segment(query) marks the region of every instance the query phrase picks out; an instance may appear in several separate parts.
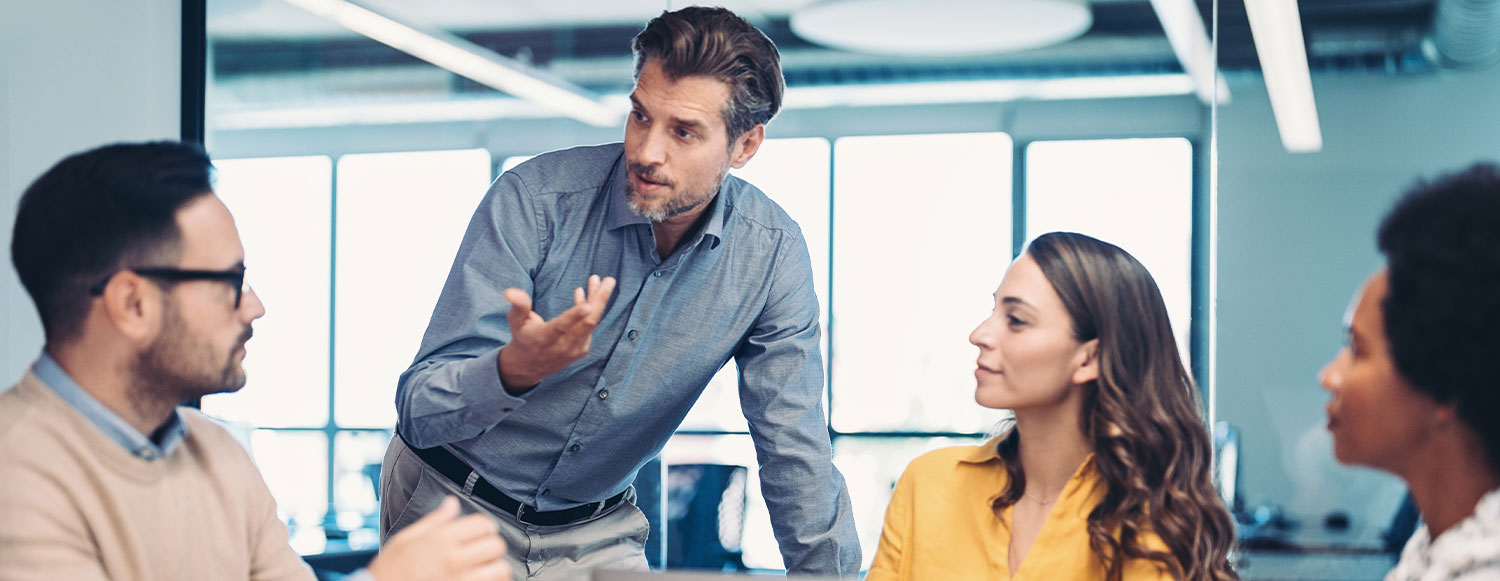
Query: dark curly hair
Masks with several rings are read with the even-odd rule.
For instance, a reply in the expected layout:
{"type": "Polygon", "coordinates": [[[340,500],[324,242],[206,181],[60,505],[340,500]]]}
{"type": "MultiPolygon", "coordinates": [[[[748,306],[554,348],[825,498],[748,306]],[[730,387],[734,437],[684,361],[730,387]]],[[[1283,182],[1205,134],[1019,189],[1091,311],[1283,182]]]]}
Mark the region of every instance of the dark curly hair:
{"type": "Polygon", "coordinates": [[[1397,371],[1415,387],[1442,403],[1454,403],[1461,421],[1479,435],[1492,471],[1500,470],[1500,381],[1495,377],[1494,362],[1500,351],[1500,166],[1483,162],[1433,181],[1417,183],[1384,219],[1377,236],[1379,249],[1387,259],[1389,291],[1382,304],[1386,332],[1397,371]]]}
{"type": "MultiPolygon", "coordinates": [[[[1053,232],[1034,239],[1026,249],[1055,289],[1071,318],[1076,341],[1098,340],[1099,378],[1085,387],[1081,424],[1094,452],[1094,467],[1106,485],[1103,500],[1089,513],[1087,526],[1092,552],[1101,560],[1110,581],[1120,580],[1126,560],[1145,559],[1159,563],[1173,578],[1191,581],[1222,581],[1238,579],[1227,558],[1236,538],[1232,520],[1213,484],[1211,439],[1202,414],[1195,385],[1181,361],[1161,292],[1145,267],[1121,248],[1081,234],[1053,232]],[[1144,535],[1156,534],[1168,548],[1166,553],[1143,546],[1144,535]]],[[[1020,432],[1011,428],[998,445],[1010,481],[993,506],[998,510],[1014,504],[1024,495],[1026,480],[1019,461],[1020,432]]]]}
{"type": "Polygon", "coordinates": [[[634,37],[632,44],[637,80],[647,60],[658,60],[665,75],[672,79],[694,76],[709,76],[731,86],[731,96],[722,113],[731,144],[755,125],[768,123],[780,109],[785,86],[776,46],[767,36],[744,19],[724,8],[691,6],[672,12],[664,12],[649,22],[643,31],[634,37]]]}

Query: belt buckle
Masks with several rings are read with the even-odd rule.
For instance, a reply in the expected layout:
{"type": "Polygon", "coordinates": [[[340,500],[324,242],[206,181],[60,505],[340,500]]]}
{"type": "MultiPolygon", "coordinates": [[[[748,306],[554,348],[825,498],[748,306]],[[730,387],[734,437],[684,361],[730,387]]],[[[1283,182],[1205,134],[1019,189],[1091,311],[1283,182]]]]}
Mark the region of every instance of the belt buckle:
{"type": "Polygon", "coordinates": [[[524,503],[519,503],[515,512],[515,518],[519,521],[523,522],[527,522],[524,517],[525,512],[527,507],[524,503]]]}

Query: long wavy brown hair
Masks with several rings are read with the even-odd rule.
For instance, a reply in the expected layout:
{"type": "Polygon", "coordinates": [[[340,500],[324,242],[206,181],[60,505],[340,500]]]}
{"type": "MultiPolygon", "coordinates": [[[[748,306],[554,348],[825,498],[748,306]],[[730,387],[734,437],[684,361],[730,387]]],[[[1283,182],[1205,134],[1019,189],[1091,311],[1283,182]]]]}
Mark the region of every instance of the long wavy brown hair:
{"type": "MultiPolygon", "coordinates": [[[[1073,336],[1079,341],[1098,339],[1099,377],[1084,387],[1081,425],[1093,448],[1095,468],[1105,484],[1104,498],[1088,515],[1089,546],[1107,571],[1107,580],[1118,581],[1128,559],[1148,559],[1158,563],[1175,578],[1190,581],[1221,581],[1238,579],[1227,559],[1235,539],[1232,520],[1213,485],[1211,442],[1193,380],[1181,362],[1162,296],[1150,273],[1134,257],[1118,247],[1081,234],[1053,232],[1034,239],[1026,249],[1058,294],[1072,320],[1073,336]],[[1167,553],[1143,546],[1143,537],[1154,533],[1166,544],[1167,553]]],[[[1026,480],[1019,460],[1020,432],[1012,427],[997,446],[1010,481],[994,503],[996,511],[1014,505],[1025,492],[1026,480]]]]}

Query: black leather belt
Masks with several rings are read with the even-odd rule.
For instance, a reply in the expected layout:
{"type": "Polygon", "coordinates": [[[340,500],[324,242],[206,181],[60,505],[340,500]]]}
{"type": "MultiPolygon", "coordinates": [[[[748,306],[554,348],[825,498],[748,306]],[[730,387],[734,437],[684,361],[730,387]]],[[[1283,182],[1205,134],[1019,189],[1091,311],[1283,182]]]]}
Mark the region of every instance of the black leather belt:
{"type": "Polygon", "coordinates": [[[624,499],[625,491],[607,499],[567,509],[552,511],[540,511],[506,495],[475,473],[471,467],[442,447],[420,449],[407,445],[411,450],[427,464],[461,488],[468,487],[471,476],[474,480],[472,487],[472,495],[482,499],[515,516],[517,520],[531,524],[547,526],[565,525],[586,519],[602,513],[620,503],[624,499]]]}

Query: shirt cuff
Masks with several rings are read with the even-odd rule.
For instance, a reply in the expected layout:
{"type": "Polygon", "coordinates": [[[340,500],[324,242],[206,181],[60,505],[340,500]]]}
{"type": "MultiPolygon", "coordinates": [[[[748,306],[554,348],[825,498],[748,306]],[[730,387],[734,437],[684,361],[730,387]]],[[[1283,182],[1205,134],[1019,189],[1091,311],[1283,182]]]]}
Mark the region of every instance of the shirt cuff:
{"type": "Polygon", "coordinates": [[[525,403],[524,397],[511,395],[505,390],[500,378],[498,361],[499,347],[485,352],[476,357],[456,363],[460,366],[458,374],[461,391],[461,397],[467,409],[478,410],[486,417],[497,418],[501,415],[510,413],[525,403]]]}

